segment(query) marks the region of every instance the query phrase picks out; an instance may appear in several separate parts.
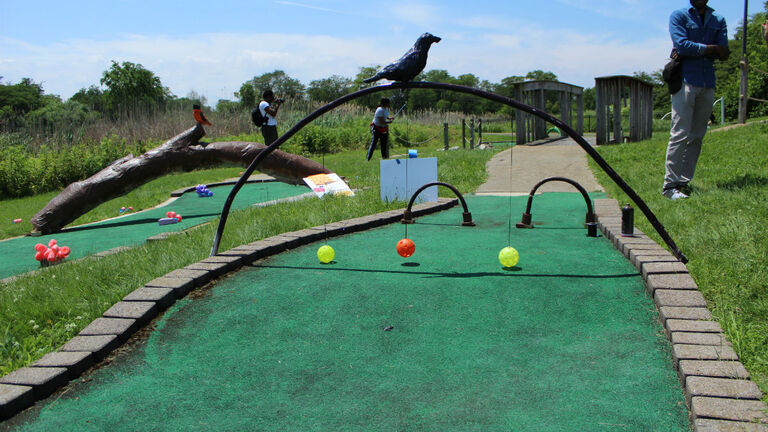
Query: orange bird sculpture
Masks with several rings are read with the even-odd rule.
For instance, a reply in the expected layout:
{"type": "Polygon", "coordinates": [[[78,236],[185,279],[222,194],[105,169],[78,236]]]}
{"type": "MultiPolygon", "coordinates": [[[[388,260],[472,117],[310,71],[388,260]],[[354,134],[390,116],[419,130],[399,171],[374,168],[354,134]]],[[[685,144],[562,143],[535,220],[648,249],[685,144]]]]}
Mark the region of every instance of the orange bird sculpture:
{"type": "Polygon", "coordinates": [[[193,104],[193,111],[194,117],[196,121],[197,122],[203,125],[211,125],[211,124],[204,115],[200,107],[200,106],[195,104],[194,106],[193,104]]]}

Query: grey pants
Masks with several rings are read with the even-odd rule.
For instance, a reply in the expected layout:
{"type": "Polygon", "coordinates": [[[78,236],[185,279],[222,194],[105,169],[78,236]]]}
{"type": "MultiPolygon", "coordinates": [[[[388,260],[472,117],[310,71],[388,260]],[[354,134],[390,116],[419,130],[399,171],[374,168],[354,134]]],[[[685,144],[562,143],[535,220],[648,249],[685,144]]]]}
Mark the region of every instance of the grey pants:
{"type": "Polygon", "coordinates": [[[663,191],[680,188],[692,180],[701,150],[703,139],[707,131],[707,124],[712,111],[712,105],[714,101],[714,89],[694,86],[684,82],[681,90],[672,95],[672,122],[668,146],[666,154],[665,175],[663,191]]]}

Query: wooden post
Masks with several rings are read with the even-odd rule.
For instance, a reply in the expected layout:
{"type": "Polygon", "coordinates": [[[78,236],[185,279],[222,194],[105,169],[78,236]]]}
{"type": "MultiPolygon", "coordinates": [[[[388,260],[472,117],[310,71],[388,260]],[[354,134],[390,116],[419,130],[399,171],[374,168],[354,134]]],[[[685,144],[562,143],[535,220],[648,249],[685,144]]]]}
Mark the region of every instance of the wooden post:
{"type": "Polygon", "coordinates": [[[446,121],[446,123],[444,123],[444,150],[448,151],[449,147],[449,125],[446,121]]]}
{"type": "Polygon", "coordinates": [[[638,84],[633,81],[628,82],[629,90],[629,138],[630,142],[635,142],[640,140],[639,138],[641,134],[638,128],[642,124],[639,117],[641,114],[638,105],[640,102],[638,84]]]}
{"type": "Polygon", "coordinates": [[[482,144],[482,119],[479,119],[478,122],[478,145],[482,144]]]}
{"type": "Polygon", "coordinates": [[[746,56],[742,56],[740,63],[741,74],[740,85],[740,92],[738,110],[738,123],[745,124],[747,119],[748,97],[748,81],[747,64],[747,60],[746,56]]]}
{"type": "Polygon", "coordinates": [[[471,119],[470,122],[470,149],[474,149],[474,142],[475,132],[474,119],[471,119]]]}
{"type": "MultiPolygon", "coordinates": [[[[547,137],[546,131],[547,127],[547,123],[542,119],[536,117],[535,122],[535,127],[534,140],[542,139],[547,137]]],[[[536,91],[536,102],[534,106],[538,109],[542,111],[546,111],[546,103],[545,92],[542,88],[541,90],[536,91]]]]}
{"type": "Polygon", "coordinates": [[[613,123],[614,143],[619,144],[623,142],[623,134],[621,122],[622,118],[621,113],[621,102],[623,90],[623,82],[612,84],[613,100],[613,123]]]}
{"type": "Polygon", "coordinates": [[[579,94],[577,97],[577,126],[576,130],[579,135],[584,135],[584,109],[583,94],[579,94]]]}
{"type": "Polygon", "coordinates": [[[466,147],[466,122],[464,118],[462,118],[462,148],[465,149],[466,147]]]}
{"type": "Polygon", "coordinates": [[[595,89],[596,95],[596,144],[599,146],[607,143],[607,138],[606,134],[607,130],[607,120],[606,115],[607,103],[606,86],[604,80],[596,80],[596,85],[595,89]]]}

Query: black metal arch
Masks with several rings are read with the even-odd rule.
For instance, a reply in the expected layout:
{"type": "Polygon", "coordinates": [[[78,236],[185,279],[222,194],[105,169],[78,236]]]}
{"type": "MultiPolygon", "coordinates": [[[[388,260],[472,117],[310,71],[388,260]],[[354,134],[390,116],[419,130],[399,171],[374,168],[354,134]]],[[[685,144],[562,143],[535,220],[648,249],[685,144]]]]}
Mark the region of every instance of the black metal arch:
{"type": "Polygon", "coordinates": [[[574,140],[627,195],[643,213],[677,258],[684,263],[688,261],[655,215],[643,200],[583,138],[564,122],[545,112],[507,97],[471,87],[452,84],[428,82],[396,82],[363,89],[341,97],[319,108],[300,121],[257,155],[232,189],[225,202],[214,239],[211,251],[211,256],[217,254],[230,209],[236,195],[261,161],[300,130],[314,120],[325,113],[345,103],[369,94],[397,89],[407,89],[412,88],[446,90],[473,95],[510,106],[536,116],[558,127],[574,140]]]}
{"type": "Polygon", "coordinates": [[[585,218],[585,224],[595,223],[596,219],[594,213],[592,203],[587,191],[577,182],[568,178],[556,176],[544,179],[535,185],[530,192],[529,195],[525,212],[523,213],[521,222],[515,225],[518,228],[533,228],[531,210],[532,208],[533,198],[538,188],[547,183],[553,181],[558,181],[568,183],[575,187],[581,194],[586,202],[587,210],[585,218]]]}
{"type": "Polygon", "coordinates": [[[428,188],[434,186],[443,186],[448,188],[453,191],[460,201],[464,211],[463,214],[463,219],[462,226],[475,226],[475,223],[473,222],[471,213],[462,194],[451,184],[443,182],[431,182],[421,186],[412,196],[404,213],[401,223],[406,224],[411,224],[415,223],[411,210],[414,203],[419,194],[428,188]]]}

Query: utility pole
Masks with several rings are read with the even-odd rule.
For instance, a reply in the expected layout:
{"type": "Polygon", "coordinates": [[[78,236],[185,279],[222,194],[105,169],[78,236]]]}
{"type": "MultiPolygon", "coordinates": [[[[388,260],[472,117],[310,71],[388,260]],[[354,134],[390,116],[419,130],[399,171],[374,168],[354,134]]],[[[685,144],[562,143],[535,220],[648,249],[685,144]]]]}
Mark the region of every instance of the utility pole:
{"type": "Polygon", "coordinates": [[[748,13],[748,0],[744,0],[744,12],[742,38],[742,53],[741,60],[739,64],[741,71],[740,90],[740,94],[738,110],[738,123],[746,123],[747,115],[748,93],[748,73],[747,53],[747,35],[748,13]]]}

